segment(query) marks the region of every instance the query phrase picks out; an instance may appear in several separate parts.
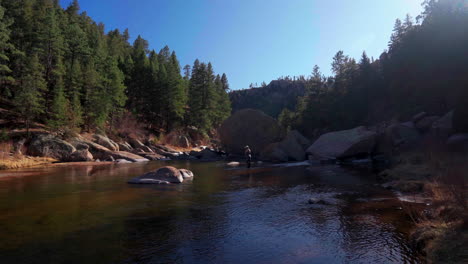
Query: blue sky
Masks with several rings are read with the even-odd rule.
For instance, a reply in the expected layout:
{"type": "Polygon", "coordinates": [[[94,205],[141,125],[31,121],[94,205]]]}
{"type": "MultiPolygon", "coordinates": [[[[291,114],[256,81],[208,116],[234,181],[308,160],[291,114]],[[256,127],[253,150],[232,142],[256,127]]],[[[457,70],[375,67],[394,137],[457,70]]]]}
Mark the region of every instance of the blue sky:
{"type": "MultiPolygon", "coordinates": [[[[211,61],[217,73],[226,73],[232,89],[246,88],[252,83],[268,82],[281,76],[309,75],[316,63],[326,75],[330,74],[330,65],[333,55],[339,50],[343,50],[346,54],[358,59],[364,49],[369,56],[378,57],[386,47],[396,18],[404,18],[407,13],[415,17],[422,11],[421,0],[196,0],[79,0],[81,11],[86,11],[88,15],[98,22],[103,22],[108,30],[116,28],[121,29],[129,28],[132,40],[139,34],[150,42],[150,48],[159,51],[165,44],[175,51],[182,65],[191,64],[197,58],[205,62],[211,61]]],[[[62,7],[66,7],[73,0],[61,0],[62,7]]]]}

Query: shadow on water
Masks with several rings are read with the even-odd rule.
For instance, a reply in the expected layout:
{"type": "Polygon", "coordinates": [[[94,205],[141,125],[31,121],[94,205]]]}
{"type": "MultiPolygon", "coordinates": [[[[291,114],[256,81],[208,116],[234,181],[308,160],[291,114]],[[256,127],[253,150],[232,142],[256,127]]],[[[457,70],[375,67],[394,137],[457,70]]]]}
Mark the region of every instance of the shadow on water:
{"type": "Polygon", "coordinates": [[[92,166],[69,166],[19,170],[0,177],[0,228],[2,235],[0,242],[1,263],[251,263],[421,263],[419,255],[408,245],[407,232],[410,222],[398,208],[399,203],[390,193],[374,190],[374,176],[367,172],[350,170],[335,166],[297,166],[283,167],[265,165],[252,168],[226,168],[223,163],[149,162],[151,163],[92,166]],[[194,181],[176,185],[127,185],[126,180],[167,164],[192,170],[195,174],[194,181]],[[307,204],[310,197],[328,200],[326,205],[307,204]]]}

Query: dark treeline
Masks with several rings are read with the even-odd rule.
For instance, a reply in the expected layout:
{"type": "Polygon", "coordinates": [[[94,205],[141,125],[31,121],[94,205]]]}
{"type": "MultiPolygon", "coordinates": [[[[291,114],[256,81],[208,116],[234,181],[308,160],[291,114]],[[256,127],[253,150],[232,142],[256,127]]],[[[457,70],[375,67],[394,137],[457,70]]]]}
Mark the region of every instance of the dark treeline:
{"type": "MultiPolygon", "coordinates": [[[[346,129],[360,125],[373,125],[382,121],[404,120],[421,111],[439,115],[455,109],[454,120],[468,120],[468,5],[466,0],[431,0],[423,2],[424,12],[414,20],[409,16],[402,20],[397,19],[386,51],[378,59],[369,58],[365,53],[357,60],[345,55],[342,51],[337,52],[332,61],[333,76],[325,77],[316,65],[310,77],[289,78],[281,78],[282,82],[287,81],[290,85],[285,85],[284,90],[305,83],[305,96],[300,96],[294,107],[286,106],[278,117],[279,121],[286,127],[298,129],[308,136],[313,137],[326,130],[335,130],[346,129]]],[[[234,110],[245,106],[265,110],[251,102],[255,102],[255,98],[245,98],[244,94],[256,94],[247,90],[231,93],[234,110]]],[[[285,98],[289,91],[276,91],[285,98]]],[[[454,122],[459,125],[463,126],[463,122],[454,122]]],[[[261,90],[266,88],[256,88],[251,90],[261,90]]],[[[468,130],[468,126],[458,131],[468,130]]]]}
{"type": "Polygon", "coordinates": [[[148,41],[138,36],[132,46],[129,42],[130,37],[128,30],[121,32],[117,29],[106,33],[103,24],[94,22],[85,12],[80,13],[77,0],[65,9],[61,8],[58,0],[0,0],[0,97],[11,103],[28,125],[33,121],[45,123],[52,128],[90,129],[112,127],[117,124],[118,118],[125,112],[130,112],[156,130],[167,131],[191,125],[206,131],[216,126],[230,114],[230,104],[227,93],[229,89],[226,75],[215,75],[212,65],[195,61],[193,67],[186,65],[183,69],[183,77],[176,54],[166,46],[158,52],[148,49],[148,41]]]}

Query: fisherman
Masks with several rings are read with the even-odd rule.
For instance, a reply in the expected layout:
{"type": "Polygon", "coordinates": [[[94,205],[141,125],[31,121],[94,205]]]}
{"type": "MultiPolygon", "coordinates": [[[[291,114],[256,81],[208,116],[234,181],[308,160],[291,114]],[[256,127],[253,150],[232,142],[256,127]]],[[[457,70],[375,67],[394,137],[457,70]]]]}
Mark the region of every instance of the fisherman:
{"type": "Polygon", "coordinates": [[[247,168],[250,168],[251,166],[251,160],[252,158],[251,151],[248,145],[247,144],[244,148],[244,152],[247,162],[247,168]]]}

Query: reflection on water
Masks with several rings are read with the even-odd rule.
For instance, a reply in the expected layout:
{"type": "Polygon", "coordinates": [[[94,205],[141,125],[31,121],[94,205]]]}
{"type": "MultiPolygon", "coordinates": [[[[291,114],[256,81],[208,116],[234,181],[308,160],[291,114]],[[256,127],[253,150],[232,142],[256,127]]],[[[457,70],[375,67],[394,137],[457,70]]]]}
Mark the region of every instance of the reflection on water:
{"type": "Polygon", "coordinates": [[[127,185],[127,180],[168,163],[152,162],[145,164],[119,164],[95,166],[69,166],[22,170],[18,173],[0,174],[0,263],[255,263],[419,263],[419,257],[408,245],[406,234],[409,221],[396,208],[400,202],[386,193],[376,193],[372,189],[372,176],[362,172],[345,170],[335,166],[317,167],[296,166],[292,167],[268,167],[247,169],[241,168],[227,169],[220,163],[199,163],[179,162],[170,164],[194,170],[194,182],[177,185],[127,185]],[[311,205],[306,202],[312,197],[326,199],[331,205],[311,205]]]}

